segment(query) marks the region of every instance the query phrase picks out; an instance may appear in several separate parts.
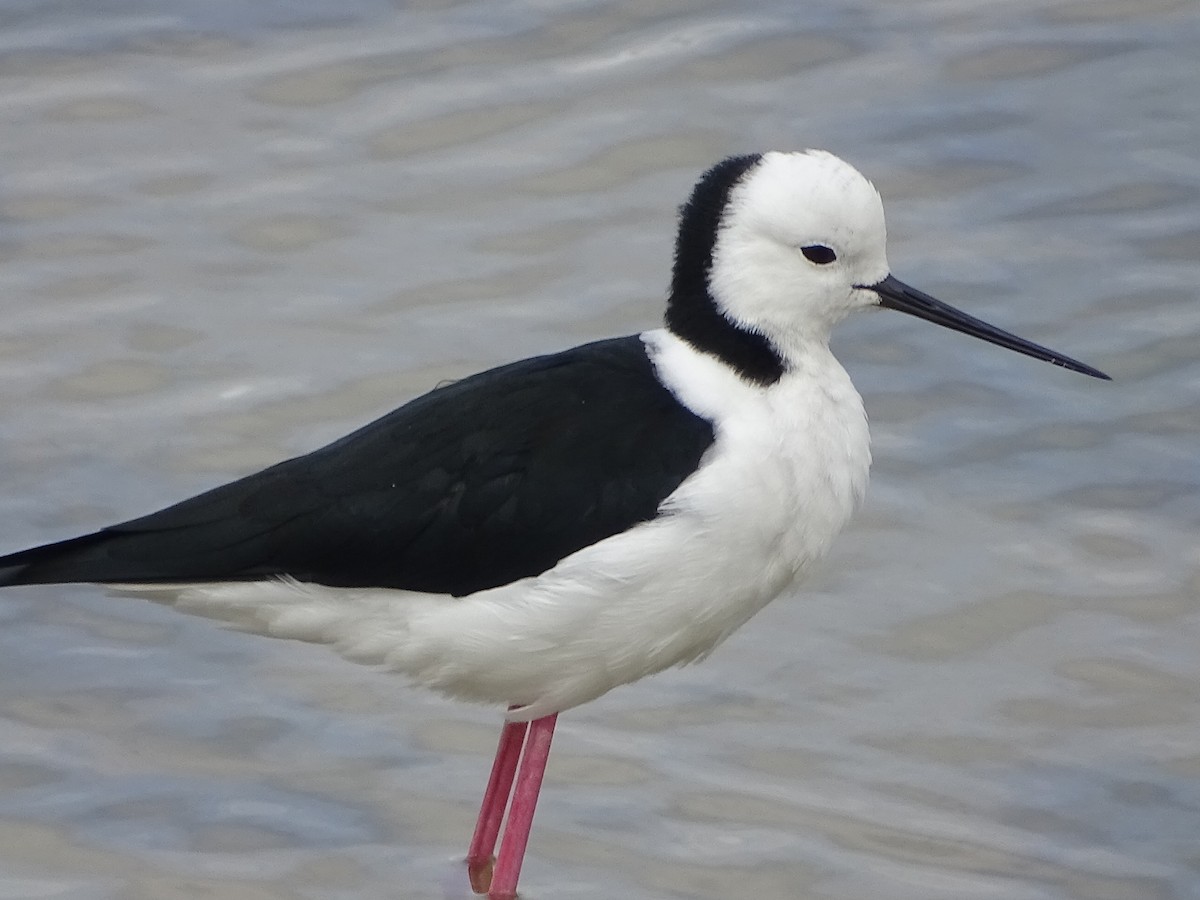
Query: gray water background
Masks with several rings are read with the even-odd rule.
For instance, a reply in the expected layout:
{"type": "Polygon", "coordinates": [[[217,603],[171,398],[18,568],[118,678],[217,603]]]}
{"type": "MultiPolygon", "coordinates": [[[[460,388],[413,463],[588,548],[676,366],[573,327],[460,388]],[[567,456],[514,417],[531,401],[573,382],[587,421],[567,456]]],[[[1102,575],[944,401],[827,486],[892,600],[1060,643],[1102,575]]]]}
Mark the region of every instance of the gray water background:
{"type": "MultiPolygon", "coordinates": [[[[1106,385],[892,314],[865,315],[841,328],[834,346],[867,400],[877,457],[868,503],[815,579],[761,614],[703,665],[663,674],[563,716],[522,883],[527,898],[794,898],[1100,900],[1200,897],[1200,63],[1200,9],[1186,0],[695,2],[234,3],[212,0],[25,1],[0,5],[0,533],[6,551],[123,520],[332,439],[450,376],[660,322],[676,209],[700,170],[728,153],[819,145],[845,156],[877,182],[888,208],[893,272],[924,290],[1111,372],[1106,385]]],[[[451,704],[313,647],[244,636],[144,603],[73,585],[0,593],[0,899],[462,898],[468,895],[460,863],[494,747],[497,713],[451,704]]]]}

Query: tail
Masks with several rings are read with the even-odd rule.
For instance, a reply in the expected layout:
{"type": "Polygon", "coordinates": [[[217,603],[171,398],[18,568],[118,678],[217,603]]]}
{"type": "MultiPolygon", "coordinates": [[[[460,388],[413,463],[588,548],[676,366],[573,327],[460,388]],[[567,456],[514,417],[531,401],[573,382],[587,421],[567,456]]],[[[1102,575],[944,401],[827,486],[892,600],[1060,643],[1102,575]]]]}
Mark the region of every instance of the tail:
{"type": "Polygon", "coordinates": [[[101,568],[93,558],[97,552],[97,546],[102,543],[102,533],[96,533],[33,548],[0,557],[0,586],[98,581],[97,576],[101,568]]]}
{"type": "Polygon", "coordinates": [[[304,559],[314,543],[306,540],[306,526],[317,503],[287,483],[279,484],[288,464],[281,464],[254,475],[211,490],[151,514],[100,529],[92,533],[0,556],[0,586],[39,584],[84,583],[144,585],[260,580],[283,574],[306,574],[304,559]],[[288,548],[297,548],[299,566],[286,559],[288,548]],[[266,508],[260,515],[255,503],[266,508]]]}
{"type": "Polygon", "coordinates": [[[94,533],[28,549],[0,557],[0,587],[17,585],[79,583],[151,583],[172,581],[207,580],[200,572],[188,573],[164,564],[165,560],[148,558],[136,535],[103,530],[94,533]]]}

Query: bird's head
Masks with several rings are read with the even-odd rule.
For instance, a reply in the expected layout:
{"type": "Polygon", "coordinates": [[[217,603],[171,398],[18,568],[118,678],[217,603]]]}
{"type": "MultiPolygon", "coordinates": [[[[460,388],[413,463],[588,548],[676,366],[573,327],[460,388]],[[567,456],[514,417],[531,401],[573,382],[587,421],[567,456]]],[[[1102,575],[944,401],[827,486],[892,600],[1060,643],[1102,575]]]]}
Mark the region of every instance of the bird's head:
{"type": "Polygon", "coordinates": [[[856,309],[882,307],[899,310],[1038,358],[1098,377],[1108,377],[1079,362],[991,326],[904,284],[890,274],[886,253],[886,226],[881,198],[872,184],[852,166],[826,151],[809,150],[801,152],[775,152],[725,159],[703,175],[681,212],[667,322],[669,329],[701,350],[717,355],[749,379],[769,384],[799,362],[815,345],[826,346],[832,326],[856,309]]]}

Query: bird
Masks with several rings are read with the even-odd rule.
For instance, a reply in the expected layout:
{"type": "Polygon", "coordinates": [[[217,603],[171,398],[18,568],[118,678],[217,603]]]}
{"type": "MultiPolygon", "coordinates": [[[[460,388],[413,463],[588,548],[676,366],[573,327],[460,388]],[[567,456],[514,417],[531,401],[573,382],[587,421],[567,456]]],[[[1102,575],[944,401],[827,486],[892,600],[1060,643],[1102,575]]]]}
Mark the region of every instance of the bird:
{"type": "Polygon", "coordinates": [[[558,714],[653,673],[702,659],[771,600],[788,591],[821,558],[864,498],[872,452],[863,401],[829,347],[831,329],[854,311],[892,309],[1083,374],[1108,380],[1098,369],[997,328],[909,286],[890,273],[882,199],[873,184],[850,164],[824,150],[731,155],[704,172],[681,208],[663,327],[522,360],[442,385],[332,443],[136,519],[0,557],[0,586],[96,582],[266,635],[328,644],[350,659],[372,664],[452,697],[505,708],[501,736],[466,861],[471,889],[495,900],[513,900],[558,714]]]}

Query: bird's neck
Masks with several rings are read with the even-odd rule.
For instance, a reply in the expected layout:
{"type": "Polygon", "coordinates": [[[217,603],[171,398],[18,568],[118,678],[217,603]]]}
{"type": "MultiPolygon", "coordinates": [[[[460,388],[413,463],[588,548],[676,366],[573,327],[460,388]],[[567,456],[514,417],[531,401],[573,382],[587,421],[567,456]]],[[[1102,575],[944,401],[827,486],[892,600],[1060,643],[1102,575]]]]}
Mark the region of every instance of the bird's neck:
{"type": "Polygon", "coordinates": [[[777,382],[788,369],[784,358],[767,337],[755,331],[741,327],[730,321],[718,308],[716,302],[706,287],[681,285],[676,283],[668,300],[665,320],[667,328],[673,335],[685,341],[699,351],[714,356],[733,369],[743,378],[763,386],[777,382]]]}

